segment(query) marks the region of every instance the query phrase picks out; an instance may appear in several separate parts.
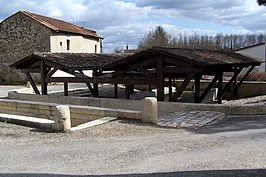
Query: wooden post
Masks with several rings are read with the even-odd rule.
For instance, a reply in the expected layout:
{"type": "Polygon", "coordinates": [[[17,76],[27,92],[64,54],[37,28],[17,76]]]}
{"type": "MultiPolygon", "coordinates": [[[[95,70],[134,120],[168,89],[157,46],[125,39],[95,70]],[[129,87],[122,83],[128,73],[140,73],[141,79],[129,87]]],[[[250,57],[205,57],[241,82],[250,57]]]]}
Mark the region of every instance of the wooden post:
{"type": "Polygon", "coordinates": [[[129,86],[127,83],[125,86],[125,95],[126,99],[130,99],[130,95],[129,86]]]}
{"type": "Polygon", "coordinates": [[[149,83],[149,92],[152,92],[152,87],[149,83]]]}
{"type": "Polygon", "coordinates": [[[68,96],[68,83],[66,82],[64,82],[64,96],[68,96]]]}
{"type": "Polygon", "coordinates": [[[114,84],[114,97],[117,98],[118,98],[118,84],[114,84]]]}
{"type": "Polygon", "coordinates": [[[47,74],[44,61],[41,63],[40,70],[41,68],[41,87],[42,95],[47,95],[47,89],[48,91],[47,87],[47,84],[45,80],[47,74]]]}
{"type": "MultiPolygon", "coordinates": [[[[237,79],[238,81],[237,76],[235,76],[233,82],[233,99],[236,99],[237,98],[237,94],[238,90],[237,87],[237,79]]],[[[235,71],[234,74],[234,75],[238,74],[237,75],[239,74],[235,71]]]]}
{"type": "Polygon", "coordinates": [[[218,80],[218,93],[217,94],[218,104],[221,104],[222,102],[222,97],[223,93],[222,95],[223,85],[223,73],[222,73],[218,80]]]}
{"type": "Polygon", "coordinates": [[[194,97],[194,103],[200,103],[200,83],[201,75],[199,74],[198,73],[195,77],[195,82],[194,83],[195,87],[193,88],[195,89],[194,92],[195,90],[194,97]]]}
{"type": "Polygon", "coordinates": [[[163,70],[163,58],[161,57],[162,58],[157,58],[157,65],[156,69],[157,79],[157,85],[156,83],[157,89],[157,100],[160,101],[164,101],[164,88],[163,81],[164,83],[163,70]]]}
{"type": "Polygon", "coordinates": [[[134,93],[134,86],[135,85],[131,84],[127,86],[129,86],[129,93],[132,94],[134,93]]]}
{"type": "Polygon", "coordinates": [[[169,103],[171,101],[172,97],[172,78],[169,78],[169,103]]]}
{"type": "MultiPolygon", "coordinates": [[[[95,97],[99,97],[98,83],[93,83],[93,88],[94,92],[93,96],[95,97]]],[[[93,70],[93,77],[97,77],[97,70],[93,70]]]]}

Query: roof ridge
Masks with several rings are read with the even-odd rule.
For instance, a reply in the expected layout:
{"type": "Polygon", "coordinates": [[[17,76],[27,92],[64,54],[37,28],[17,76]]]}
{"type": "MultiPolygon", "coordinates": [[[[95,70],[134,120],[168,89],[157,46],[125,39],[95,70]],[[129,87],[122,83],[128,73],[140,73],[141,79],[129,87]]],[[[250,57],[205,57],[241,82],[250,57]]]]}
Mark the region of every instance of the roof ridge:
{"type": "Polygon", "coordinates": [[[31,18],[47,26],[48,24],[49,28],[51,28],[55,30],[60,30],[58,28],[47,22],[43,20],[37,18],[33,15],[43,16],[42,17],[48,18],[59,21],[59,20],[51,18],[51,17],[44,16],[37,14],[26,11],[19,11],[31,18]]]}
{"type": "Polygon", "coordinates": [[[53,30],[59,32],[57,31],[65,32],[87,36],[97,38],[103,38],[99,36],[98,36],[95,30],[87,29],[88,28],[83,28],[77,25],[61,20],[34,13],[22,10],[19,11],[19,12],[38,22],[47,27],[53,30]]]}

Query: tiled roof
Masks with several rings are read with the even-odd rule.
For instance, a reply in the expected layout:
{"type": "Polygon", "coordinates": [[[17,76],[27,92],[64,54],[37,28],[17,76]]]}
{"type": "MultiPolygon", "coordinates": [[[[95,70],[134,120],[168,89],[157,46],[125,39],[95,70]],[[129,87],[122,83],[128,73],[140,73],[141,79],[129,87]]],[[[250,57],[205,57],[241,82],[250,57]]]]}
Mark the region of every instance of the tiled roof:
{"type": "Polygon", "coordinates": [[[33,19],[51,29],[57,32],[65,32],[77,34],[84,36],[92,37],[97,38],[103,38],[99,36],[98,36],[96,32],[96,31],[91,30],[83,28],[73,24],[60,20],[55,19],[40,15],[25,11],[21,11],[19,12],[33,19]]]}
{"type": "Polygon", "coordinates": [[[133,55],[128,57],[124,60],[116,61],[104,67],[108,69],[111,68],[122,68],[126,66],[135,64],[147,58],[154,56],[168,56],[174,59],[182,62],[186,62],[190,63],[194,65],[210,68],[215,67],[240,66],[253,65],[259,65],[263,62],[260,60],[245,56],[241,54],[231,51],[227,51],[217,47],[209,47],[187,46],[182,46],[173,48],[159,47],[155,47],[142,51],[138,52],[133,55]]]}
{"type": "Polygon", "coordinates": [[[11,67],[15,67],[18,69],[24,68],[25,66],[30,65],[38,60],[42,60],[48,62],[52,65],[55,66],[59,66],[63,68],[72,69],[99,69],[106,65],[115,61],[121,60],[125,58],[131,54],[117,53],[111,54],[89,53],[58,53],[42,52],[38,52],[40,53],[35,53],[11,65],[11,67]]]}

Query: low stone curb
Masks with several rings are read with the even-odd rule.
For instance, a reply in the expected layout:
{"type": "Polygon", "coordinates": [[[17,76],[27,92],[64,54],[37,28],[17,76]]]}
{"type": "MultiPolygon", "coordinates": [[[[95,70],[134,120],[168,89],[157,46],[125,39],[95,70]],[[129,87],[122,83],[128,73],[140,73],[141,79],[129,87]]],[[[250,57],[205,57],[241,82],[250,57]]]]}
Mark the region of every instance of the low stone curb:
{"type": "Polygon", "coordinates": [[[54,124],[54,121],[52,120],[45,119],[33,117],[26,116],[14,115],[8,114],[4,114],[0,113],[0,121],[3,122],[17,124],[32,127],[36,128],[49,129],[51,128],[52,124],[54,124]]]}

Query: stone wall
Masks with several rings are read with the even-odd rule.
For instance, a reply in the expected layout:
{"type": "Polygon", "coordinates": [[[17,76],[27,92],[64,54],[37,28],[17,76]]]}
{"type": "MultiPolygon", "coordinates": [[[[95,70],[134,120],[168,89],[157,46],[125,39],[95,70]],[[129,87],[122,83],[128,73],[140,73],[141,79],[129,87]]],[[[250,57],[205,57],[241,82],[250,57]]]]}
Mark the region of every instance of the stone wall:
{"type": "MultiPolygon", "coordinates": [[[[42,102],[24,101],[18,100],[0,99],[0,113],[16,115],[34,117],[46,119],[51,119],[53,120],[56,115],[56,106],[63,104],[61,104],[42,102]]],[[[68,105],[70,110],[71,122],[72,126],[75,126],[94,120],[104,117],[119,117],[133,119],[142,119],[143,115],[142,111],[127,110],[121,109],[114,109],[97,107],[87,106],[72,105],[68,105]]]]}
{"type": "Polygon", "coordinates": [[[30,18],[21,13],[17,13],[0,23],[0,63],[4,63],[11,64],[35,52],[50,52],[50,36],[52,32],[51,30],[30,18]]]}
{"type": "MultiPolygon", "coordinates": [[[[10,99],[17,100],[41,102],[47,102],[45,104],[58,104],[83,106],[100,107],[100,108],[117,109],[139,111],[144,112],[144,100],[134,100],[112,99],[98,98],[72,97],[49,95],[45,95],[25,94],[14,92],[9,92],[8,97],[10,99]]],[[[220,112],[231,115],[246,115],[244,114],[257,115],[266,114],[266,106],[264,103],[244,104],[204,104],[186,103],[164,102],[158,102],[158,112],[159,116],[166,115],[174,112],[183,111],[215,111],[220,112]]],[[[82,115],[82,111],[78,111],[82,115]]]]}

